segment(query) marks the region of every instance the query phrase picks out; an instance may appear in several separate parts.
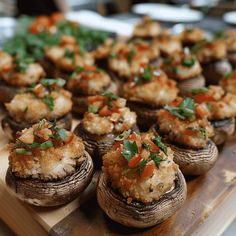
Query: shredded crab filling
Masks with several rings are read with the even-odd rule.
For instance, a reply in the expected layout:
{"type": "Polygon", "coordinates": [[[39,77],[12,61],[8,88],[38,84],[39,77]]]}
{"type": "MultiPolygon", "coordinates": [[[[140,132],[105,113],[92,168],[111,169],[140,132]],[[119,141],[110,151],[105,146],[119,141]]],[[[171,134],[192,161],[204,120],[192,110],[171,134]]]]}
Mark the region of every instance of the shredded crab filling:
{"type": "Polygon", "coordinates": [[[76,68],[76,70],[72,75],[70,79],[67,84],[67,89],[73,93],[74,94],[82,94],[82,93],[86,95],[96,95],[101,93],[112,83],[110,76],[104,71],[94,66],[83,66],[85,67],[80,67],[76,68]]]}
{"type": "Polygon", "coordinates": [[[72,107],[71,93],[63,89],[65,81],[61,79],[43,79],[40,83],[30,87],[25,91],[14,96],[14,97],[9,103],[5,103],[6,108],[10,116],[14,118],[18,122],[30,122],[28,123],[37,122],[44,118],[51,120],[55,119],[60,118],[69,113],[72,107]]]}
{"type": "Polygon", "coordinates": [[[112,132],[117,133],[121,133],[125,130],[132,128],[136,123],[136,114],[130,111],[130,109],[126,107],[126,99],[120,98],[116,95],[110,92],[106,92],[101,95],[94,96],[88,97],[88,112],[84,116],[82,123],[85,129],[90,133],[98,135],[102,135],[107,134],[112,132]]]}
{"type": "Polygon", "coordinates": [[[20,57],[18,56],[14,57],[7,53],[1,50],[0,55],[0,79],[1,79],[5,81],[9,84],[13,86],[25,87],[37,82],[38,81],[45,75],[45,73],[42,67],[31,58],[26,58],[20,57]]]}
{"type": "Polygon", "coordinates": [[[127,43],[122,42],[116,43],[112,49],[109,57],[109,61],[108,61],[110,69],[115,72],[120,76],[129,77],[134,74],[138,73],[139,69],[139,68],[142,64],[146,64],[155,59],[159,56],[159,51],[158,47],[154,46],[154,44],[150,43],[140,40],[134,40],[133,42],[127,43]]]}
{"type": "Polygon", "coordinates": [[[157,106],[161,106],[169,103],[175,99],[177,95],[178,91],[176,84],[176,82],[167,78],[166,74],[162,71],[156,68],[152,68],[143,65],[139,70],[139,73],[135,76],[131,77],[129,81],[123,85],[123,93],[126,98],[131,101],[134,101],[153,105],[157,106]]]}
{"type": "Polygon", "coordinates": [[[113,147],[108,153],[103,156],[103,170],[107,175],[114,189],[118,189],[122,196],[126,198],[128,203],[135,201],[139,201],[146,204],[159,200],[166,192],[171,191],[174,187],[174,183],[178,169],[178,165],[173,162],[173,151],[164,145],[161,139],[161,137],[153,133],[145,133],[140,135],[127,131],[117,137],[113,147]]]}
{"type": "Polygon", "coordinates": [[[209,114],[208,107],[204,104],[195,104],[192,98],[187,97],[185,98],[177,97],[173,102],[159,111],[157,120],[158,128],[163,135],[170,141],[182,145],[196,149],[203,148],[205,147],[210,137],[214,136],[214,131],[212,125],[208,122],[207,118],[209,114]]]}
{"type": "Polygon", "coordinates": [[[203,30],[199,28],[195,27],[190,27],[192,28],[187,28],[182,32],[180,37],[181,37],[182,42],[186,43],[190,43],[192,44],[196,43],[205,39],[205,34],[203,30]]]}
{"type": "Polygon", "coordinates": [[[163,61],[162,68],[167,74],[170,78],[176,79],[182,81],[180,80],[185,80],[193,78],[198,76],[201,75],[202,69],[198,61],[195,56],[187,52],[182,52],[180,53],[176,53],[169,57],[164,58],[163,61]]]}
{"type": "Polygon", "coordinates": [[[220,85],[225,91],[236,95],[236,71],[232,71],[230,72],[225,74],[223,79],[220,81],[220,85]]]}
{"type": "Polygon", "coordinates": [[[57,127],[55,123],[51,123],[45,120],[41,120],[40,122],[27,129],[25,129],[19,133],[15,143],[9,145],[10,150],[9,163],[11,170],[16,176],[23,178],[29,178],[27,177],[48,181],[53,180],[62,179],[71,174],[74,173],[78,165],[85,159],[84,154],[85,149],[82,140],[71,132],[57,127]]]}
{"type": "Polygon", "coordinates": [[[207,88],[205,87],[197,89],[192,90],[192,91],[191,95],[195,101],[196,102],[207,107],[208,109],[208,119],[211,120],[220,120],[230,118],[236,116],[236,95],[233,94],[229,92],[225,92],[222,87],[218,86],[214,86],[212,85],[207,88]]]}

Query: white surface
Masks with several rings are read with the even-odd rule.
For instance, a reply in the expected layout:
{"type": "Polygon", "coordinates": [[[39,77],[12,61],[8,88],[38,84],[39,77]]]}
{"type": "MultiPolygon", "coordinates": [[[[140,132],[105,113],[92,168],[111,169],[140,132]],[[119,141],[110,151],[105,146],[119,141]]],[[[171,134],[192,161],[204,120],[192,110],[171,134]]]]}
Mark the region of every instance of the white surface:
{"type": "Polygon", "coordinates": [[[236,11],[232,11],[232,12],[225,13],[223,17],[223,20],[227,23],[236,25],[236,11]]]}
{"type": "Polygon", "coordinates": [[[137,4],[132,7],[132,11],[138,14],[143,14],[148,15],[153,19],[170,22],[193,22],[200,21],[203,17],[202,13],[198,11],[185,8],[175,7],[163,4],[148,3],[145,3],[141,4],[137,4]]]}
{"type": "Polygon", "coordinates": [[[122,36],[129,36],[133,33],[134,26],[133,24],[118,20],[105,18],[97,13],[90,11],[86,10],[83,10],[79,11],[66,13],[66,19],[78,22],[82,25],[92,28],[110,32],[114,32],[122,36]]]}

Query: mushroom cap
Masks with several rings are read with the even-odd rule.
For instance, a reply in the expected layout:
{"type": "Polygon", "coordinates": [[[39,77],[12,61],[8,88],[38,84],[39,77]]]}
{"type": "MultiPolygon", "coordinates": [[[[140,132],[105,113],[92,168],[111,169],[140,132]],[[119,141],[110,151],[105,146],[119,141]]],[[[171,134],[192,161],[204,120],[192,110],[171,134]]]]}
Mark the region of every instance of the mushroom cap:
{"type": "Polygon", "coordinates": [[[93,175],[93,163],[91,158],[89,154],[85,151],[85,159],[78,168],[75,173],[61,180],[57,181],[43,181],[34,179],[17,177],[12,173],[10,168],[8,168],[5,180],[7,184],[16,194],[18,198],[30,204],[38,206],[54,206],[61,205],[67,203],[71,201],[75,198],[87,187],[91,180],[93,175]]]}
{"type": "MultiPolygon", "coordinates": [[[[114,142],[114,140],[118,134],[112,133],[107,134],[103,135],[98,135],[89,133],[84,127],[82,123],[82,122],[75,128],[74,132],[76,135],[83,139],[83,142],[85,146],[86,151],[91,155],[96,166],[100,168],[102,164],[102,156],[108,152],[111,148],[114,142]]],[[[139,128],[135,125],[130,129],[133,131],[139,132],[139,128]]]]}
{"type": "Polygon", "coordinates": [[[217,145],[223,144],[226,141],[227,137],[233,134],[235,130],[235,118],[233,117],[231,118],[230,118],[222,120],[211,121],[212,126],[213,124],[215,134],[212,139],[215,143],[217,145]]]}
{"type": "MultiPolygon", "coordinates": [[[[31,127],[33,125],[30,123],[22,122],[20,123],[15,121],[12,117],[8,116],[4,117],[1,123],[2,127],[3,130],[10,140],[14,140],[16,138],[16,134],[18,131],[22,131],[23,129],[31,127]]],[[[69,112],[68,114],[58,119],[57,120],[57,125],[59,128],[63,128],[69,130],[71,129],[72,123],[72,116],[69,112]]]]}
{"type": "Polygon", "coordinates": [[[19,93],[21,89],[20,87],[16,87],[9,85],[5,82],[0,79],[0,102],[2,103],[6,103],[11,101],[17,93],[19,93]]]}
{"type": "Polygon", "coordinates": [[[97,196],[98,202],[103,211],[113,220],[119,223],[130,227],[143,228],[153,226],[162,222],[169,217],[175,213],[183,204],[186,198],[187,193],[187,189],[185,180],[181,172],[179,170],[177,173],[174,189],[173,189],[166,193],[157,201],[150,204],[145,205],[139,202],[133,202],[129,204],[127,203],[127,199],[123,198],[118,192],[113,189],[108,181],[107,175],[103,171],[99,177],[97,191],[97,196]]]}
{"type": "Polygon", "coordinates": [[[183,148],[169,143],[165,145],[170,146],[174,153],[174,161],[178,164],[180,169],[184,175],[200,175],[206,173],[215,163],[218,157],[218,150],[214,142],[210,140],[209,140],[205,148],[197,150],[187,148],[183,148]]]}

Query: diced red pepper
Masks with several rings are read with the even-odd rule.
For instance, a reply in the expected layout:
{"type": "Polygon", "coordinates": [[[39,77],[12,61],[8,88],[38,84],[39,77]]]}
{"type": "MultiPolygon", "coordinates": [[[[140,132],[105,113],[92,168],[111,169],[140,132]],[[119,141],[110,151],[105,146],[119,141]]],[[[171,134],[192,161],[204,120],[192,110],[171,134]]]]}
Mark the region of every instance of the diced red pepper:
{"type": "Polygon", "coordinates": [[[133,156],[131,160],[128,162],[128,166],[131,168],[134,168],[138,166],[142,158],[140,157],[142,156],[137,155],[135,156],[133,156]]]}
{"type": "Polygon", "coordinates": [[[112,113],[112,111],[108,109],[108,106],[104,106],[99,112],[99,115],[102,116],[110,116],[112,113]]]}
{"type": "Polygon", "coordinates": [[[141,177],[142,179],[146,179],[152,176],[154,171],[155,167],[154,163],[149,163],[151,164],[147,164],[144,168],[142,172],[141,177]]]}
{"type": "Polygon", "coordinates": [[[194,97],[195,102],[201,104],[199,103],[214,101],[214,98],[208,94],[206,93],[198,93],[200,94],[196,94],[194,97]]]}

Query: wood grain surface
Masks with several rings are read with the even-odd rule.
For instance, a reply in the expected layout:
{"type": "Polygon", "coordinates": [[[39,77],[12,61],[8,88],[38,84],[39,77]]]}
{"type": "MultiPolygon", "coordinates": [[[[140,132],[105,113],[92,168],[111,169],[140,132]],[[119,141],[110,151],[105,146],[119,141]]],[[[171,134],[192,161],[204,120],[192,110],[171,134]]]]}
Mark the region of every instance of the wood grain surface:
{"type": "MultiPolygon", "coordinates": [[[[236,187],[236,134],[229,139],[225,145],[220,151],[220,156],[214,167],[204,176],[187,178],[188,195],[187,200],[182,208],[174,215],[163,223],[154,227],[140,230],[126,227],[119,224],[115,223],[106,216],[99,207],[96,200],[95,193],[96,181],[97,177],[96,175],[88,188],[84,193],[72,202],[66,205],[59,207],[48,208],[32,207],[26,204],[22,204],[27,211],[31,214],[34,219],[38,222],[52,235],[60,235],[64,236],[71,235],[81,235],[85,236],[104,235],[145,235],[149,236],[156,235],[164,236],[173,235],[189,235],[198,228],[217,207],[221,203],[227,198],[232,189],[236,187]]],[[[6,144],[6,140],[0,129],[0,179],[4,181],[7,168],[8,168],[7,151],[4,146],[6,144]]],[[[13,213],[16,219],[23,216],[20,211],[13,213]]],[[[2,196],[7,191],[5,187],[1,189],[2,196]]],[[[21,203],[18,201],[12,201],[16,205],[21,203]]],[[[27,222],[27,227],[31,226],[27,222]]],[[[0,206],[1,209],[1,201],[0,206]]]]}

